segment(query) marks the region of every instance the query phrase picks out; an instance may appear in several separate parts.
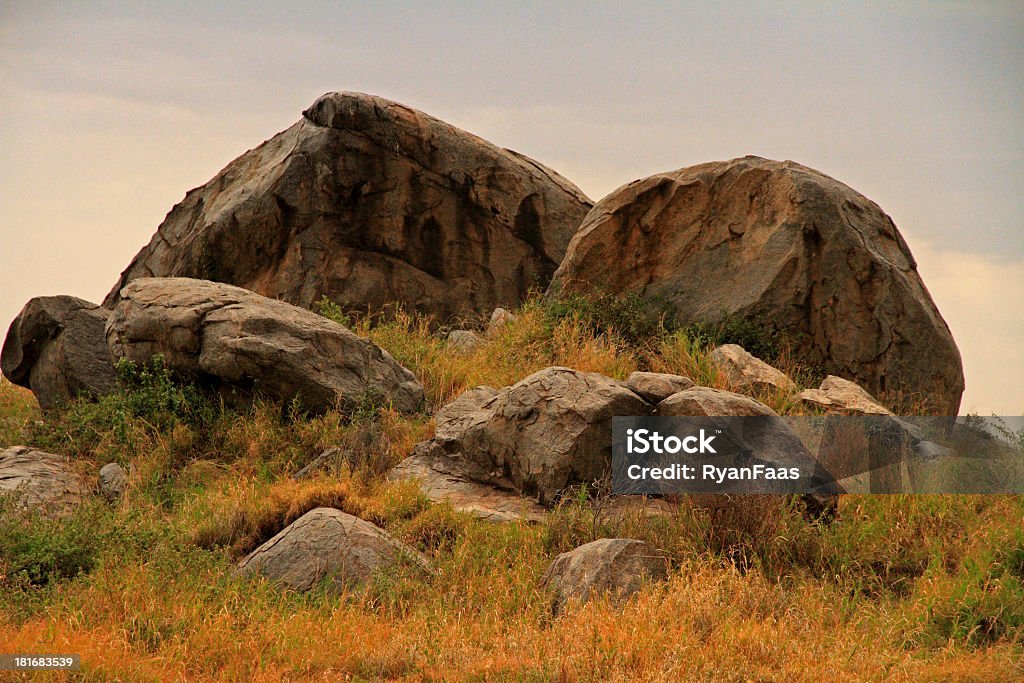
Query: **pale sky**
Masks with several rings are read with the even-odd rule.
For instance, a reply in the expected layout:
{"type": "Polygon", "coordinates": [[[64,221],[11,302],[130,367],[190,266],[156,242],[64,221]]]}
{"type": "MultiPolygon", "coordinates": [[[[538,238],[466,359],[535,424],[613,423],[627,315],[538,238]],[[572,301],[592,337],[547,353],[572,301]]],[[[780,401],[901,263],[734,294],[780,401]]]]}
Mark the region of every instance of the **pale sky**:
{"type": "Polygon", "coordinates": [[[368,92],[403,102],[554,167],[596,200],[625,182],[657,172],[749,154],[792,160],[820,169],[876,201],[893,217],[918,260],[920,273],[950,327],[964,358],[967,386],[961,411],[1017,415],[1024,409],[1024,2],[996,3],[702,3],[286,3],[89,3],[0,2],[0,322],[4,329],[31,296],[66,293],[99,302],[174,204],[237,156],[293,123],[317,96],[332,89],[368,92]]]}

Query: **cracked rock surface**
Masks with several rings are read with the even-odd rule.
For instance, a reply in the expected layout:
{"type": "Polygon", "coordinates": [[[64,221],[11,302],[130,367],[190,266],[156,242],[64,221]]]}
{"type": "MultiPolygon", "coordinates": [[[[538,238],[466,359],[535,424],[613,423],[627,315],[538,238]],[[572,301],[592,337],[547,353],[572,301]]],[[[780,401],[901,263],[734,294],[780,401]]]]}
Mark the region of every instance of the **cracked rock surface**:
{"type": "Polygon", "coordinates": [[[71,467],[67,459],[61,456],[24,446],[16,446],[0,450],[0,495],[14,495],[15,508],[22,509],[40,508],[48,513],[61,515],[72,511],[87,494],[89,488],[78,474],[71,467]]]}
{"type": "Polygon", "coordinates": [[[23,308],[9,328],[0,357],[1,372],[13,383],[31,389],[43,409],[50,409],[78,396],[98,396],[114,391],[117,386],[117,377],[105,339],[104,328],[110,312],[88,301],[63,295],[32,298],[23,308]]]}
{"type": "Polygon", "coordinates": [[[422,554],[398,541],[379,527],[359,518],[335,509],[322,507],[311,510],[253,551],[238,564],[238,572],[244,575],[260,574],[293,590],[308,591],[323,580],[338,588],[362,585],[379,571],[404,562],[411,563],[427,571],[430,564],[422,554]]]}
{"type": "Polygon", "coordinates": [[[122,287],[136,278],[182,276],[234,284],[309,309],[325,295],[346,308],[378,310],[395,304],[445,320],[489,314],[496,306],[515,307],[533,286],[545,286],[561,260],[573,234],[592,202],[569,181],[532,159],[497,146],[421,112],[382,98],[353,92],[333,92],[318,98],[294,125],[233,161],[205,185],[192,190],[171,210],[148,245],[137,254],[105,301],[108,307],[115,305],[122,287]]]}
{"type": "Polygon", "coordinates": [[[574,237],[548,291],[585,294],[597,290],[619,294],[633,292],[663,299],[682,321],[719,321],[723,315],[749,319],[785,333],[794,343],[793,352],[801,362],[856,381],[874,395],[901,394],[924,400],[935,414],[956,415],[964,385],[960,352],[920,277],[915,260],[892,220],[874,202],[828,176],[794,162],[745,157],[729,161],[707,163],[634,181],[603,198],[590,212],[574,237]]]}
{"type": "Polygon", "coordinates": [[[436,437],[417,446],[413,456],[419,468],[435,464],[468,480],[488,484],[534,498],[542,505],[550,505],[565,488],[574,484],[602,479],[610,470],[613,415],[650,415],[652,407],[623,383],[596,373],[588,373],[557,366],[543,369],[504,389],[479,388],[462,396],[438,412],[436,437]]]}
{"type": "Polygon", "coordinates": [[[557,557],[542,577],[541,586],[554,591],[553,610],[558,615],[572,599],[583,602],[609,593],[613,603],[621,603],[640,590],[647,583],[667,579],[668,569],[668,559],[653,547],[643,541],[628,539],[601,539],[578,547],[557,557]]]}
{"type": "Polygon", "coordinates": [[[145,364],[153,355],[162,353],[168,368],[201,383],[255,391],[287,402],[297,397],[310,410],[327,410],[336,404],[349,405],[371,398],[389,403],[402,412],[416,411],[423,399],[423,389],[415,376],[381,348],[329,319],[284,302],[276,301],[232,285],[182,278],[143,278],[126,285],[105,329],[112,355],[145,364]]]}
{"type": "Polygon", "coordinates": [[[708,357],[710,362],[720,371],[724,373],[734,388],[751,391],[790,391],[796,388],[795,383],[785,374],[751,354],[737,344],[724,344],[712,350],[708,357]]]}

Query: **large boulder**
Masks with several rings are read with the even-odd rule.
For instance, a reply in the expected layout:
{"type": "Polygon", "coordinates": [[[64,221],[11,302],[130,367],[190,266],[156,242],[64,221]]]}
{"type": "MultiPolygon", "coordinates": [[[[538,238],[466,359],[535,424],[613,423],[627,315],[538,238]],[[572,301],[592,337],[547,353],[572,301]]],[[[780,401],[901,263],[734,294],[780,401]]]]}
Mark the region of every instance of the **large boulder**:
{"type": "Polygon", "coordinates": [[[497,306],[515,307],[533,286],[545,286],[561,260],[570,239],[592,203],[578,188],[555,172],[525,156],[501,148],[414,109],[369,94],[329,93],[316,100],[296,124],[233,161],[207,184],[191,191],[172,209],[150,242],[132,261],[104,303],[112,307],[124,285],[139,277],[183,276],[230,283],[307,308],[326,296],[347,308],[377,310],[394,303],[444,319],[485,315],[497,306]]]}
{"type": "Polygon", "coordinates": [[[338,510],[324,507],[311,510],[253,551],[238,564],[238,572],[242,575],[260,575],[296,591],[308,591],[324,580],[332,590],[363,585],[377,573],[406,562],[426,571],[430,567],[427,559],[415,550],[403,544],[373,524],[338,510]]]}
{"type": "Polygon", "coordinates": [[[797,163],[746,157],[729,161],[702,164],[632,182],[599,201],[584,220],[550,286],[550,293],[596,292],[639,293],[663,300],[682,321],[720,321],[723,316],[746,319],[786,336],[801,361],[857,381],[877,396],[899,395],[925,404],[939,414],[956,415],[964,385],[960,354],[949,331],[920,278],[913,256],[891,219],[876,204],[836,180],[797,163]]]}
{"type": "Polygon", "coordinates": [[[104,328],[109,316],[109,311],[89,302],[70,296],[35,297],[27,303],[9,328],[0,357],[1,372],[12,382],[32,390],[42,408],[49,409],[78,396],[98,396],[114,391],[117,386],[117,376],[105,339],[104,328]]]}
{"type": "Polygon", "coordinates": [[[88,493],[89,489],[82,478],[72,467],[65,457],[23,446],[15,446],[0,450],[0,496],[13,496],[13,506],[15,510],[39,509],[45,514],[62,515],[72,511],[88,493]]]}
{"type": "Polygon", "coordinates": [[[444,458],[460,463],[468,478],[512,489],[548,505],[569,485],[603,479],[610,471],[612,434],[612,418],[617,415],[649,415],[652,407],[621,382],[596,373],[582,372],[563,367],[548,367],[491,396],[484,390],[451,411],[451,421],[439,418],[436,437],[417,446],[416,455],[427,463],[444,458]],[[478,408],[466,410],[475,403],[478,408]]]}
{"type": "Polygon", "coordinates": [[[541,586],[553,592],[553,611],[558,615],[572,599],[584,602],[606,595],[616,604],[623,602],[636,593],[647,583],[667,579],[668,569],[667,557],[643,541],[628,539],[600,539],[561,554],[551,564],[541,580],[541,586]]]}
{"type": "Polygon", "coordinates": [[[423,389],[413,374],[385,351],[331,320],[287,303],[270,299],[232,285],[182,278],[143,278],[126,285],[105,331],[112,354],[143,364],[159,353],[169,368],[199,383],[256,391],[286,401],[298,398],[307,409],[326,410],[337,404],[351,405],[370,398],[392,404],[398,410],[409,412],[417,410],[423,399],[423,389]]]}

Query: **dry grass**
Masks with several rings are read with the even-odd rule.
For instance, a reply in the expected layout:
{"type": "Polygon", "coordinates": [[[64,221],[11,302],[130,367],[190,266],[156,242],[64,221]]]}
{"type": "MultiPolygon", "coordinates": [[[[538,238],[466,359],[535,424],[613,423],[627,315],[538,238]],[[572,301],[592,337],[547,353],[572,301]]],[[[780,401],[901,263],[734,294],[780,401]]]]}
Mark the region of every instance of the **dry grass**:
{"type": "MultiPolygon", "coordinates": [[[[667,517],[613,516],[587,490],[568,497],[546,525],[493,525],[427,502],[410,486],[385,483],[380,474],[431,433],[429,416],[404,417],[386,409],[351,415],[296,416],[269,402],[240,413],[219,407],[201,417],[111,419],[83,406],[49,416],[43,427],[30,394],[0,383],[0,437],[7,444],[26,440],[74,455],[91,468],[113,458],[135,466],[128,493],[118,504],[89,507],[89,523],[110,530],[94,550],[89,572],[37,586],[8,582],[0,596],[0,650],[7,652],[78,652],[83,658],[82,680],[393,680],[622,681],[1021,680],[1024,676],[1024,500],[1007,496],[846,496],[834,524],[819,527],[773,498],[683,499],[667,517]],[[437,572],[427,577],[394,569],[358,593],[297,595],[232,575],[233,561],[306,511],[324,504],[371,520],[429,555],[437,572]],[[537,581],[555,554],[600,536],[642,537],[667,552],[674,563],[670,581],[650,587],[620,609],[598,600],[554,619],[537,581]],[[341,446],[341,454],[310,480],[294,481],[289,477],[329,446],[341,446]]],[[[506,385],[556,363],[622,378],[636,368],[689,374],[701,383],[726,388],[706,360],[706,349],[677,334],[640,348],[594,330],[572,315],[552,320],[540,306],[527,305],[516,322],[468,354],[454,354],[423,320],[401,315],[390,322],[358,327],[421,377],[434,406],[477,384],[506,385]]],[[[32,538],[44,550],[86,524],[85,512],[57,526],[0,517],[7,538],[32,538]]],[[[763,397],[780,413],[799,412],[789,393],[763,397]]]]}

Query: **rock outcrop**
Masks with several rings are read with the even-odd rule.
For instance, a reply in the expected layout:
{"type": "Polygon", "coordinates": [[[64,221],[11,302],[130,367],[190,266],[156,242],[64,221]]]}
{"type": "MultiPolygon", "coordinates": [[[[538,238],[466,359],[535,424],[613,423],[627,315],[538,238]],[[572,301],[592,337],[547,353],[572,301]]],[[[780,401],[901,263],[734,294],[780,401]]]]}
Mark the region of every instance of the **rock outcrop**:
{"type": "Polygon", "coordinates": [[[592,203],[577,187],[548,168],[518,153],[503,149],[416,110],[382,98],[345,91],[323,95],[306,110],[299,122],[233,161],[205,185],[189,192],[170,212],[150,242],[132,261],[104,303],[112,308],[122,287],[136,278],[179,276],[226,282],[309,309],[325,295],[346,308],[367,311],[394,305],[437,316],[440,321],[485,315],[498,306],[515,307],[532,287],[545,286],[563,257],[568,242],[592,203]]]}
{"type": "Polygon", "coordinates": [[[369,580],[378,572],[406,561],[426,571],[430,565],[425,557],[367,521],[332,508],[317,508],[311,510],[253,551],[238,564],[238,572],[243,575],[259,574],[277,583],[297,591],[308,591],[323,580],[333,588],[357,587],[369,580]]]}
{"type": "Polygon", "coordinates": [[[415,454],[423,466],[438,462],[450,470],[453,461],[468,479],[533,496],[542,504],[551,504],[565,488],[573,484],[601,479],[610,472],[612,416],[650,414],[651,406],[622,383],[599,374],[582,372],[562,367],[551,367],[539,371],[489,397],[486,388],[450,410],[451,418],[439,412],[435,437],[417,446],[415,454]]]}
{"type": "Polygon", "coordinates": [[[143,363],[161,353],[167,366],[183,376],[201,383],[255,391],[287,402],[297,398],[310,410],[326,410],[337,404],[350,405],[369,399],[379,400],[407,413],[417,410],[423,399],[423,389],[413,374],[382,349],[339,324],[304,309],[230,285],[184,278],[141,278],[126,286],[106,328],[107,337],[113,356],[143,363]]]}
{"type": "Polygon", "coordinates": [[[52,408],[78,396],[97,396],[112,392],[117,388],[117,377],[104,336],[104,328],[110,312],[89,302],[70,296],[48,296],[31,299],[10,326],[0,356],[0,368],[11,382],[31,389],[43,409],[52,408]]]}
{"type": "Polygon", "coordinates": [[[72,511],[88,493],[89,488],[64,457],[23,446],[16,446],[0,450],[0,495],[13,496],[15,510],[39,509],[45,514],[62,515],[72,511]]]}
{"type": "Polygon", "coordinates": [[[639,591],[646,583],[667,579],[668,569],[668,558],[645,542],[629,539],[600,539],[561,554],[554,560],[542,578],[541,586],[554,592],[552,608],[556,615],[562,612],[568,603],[573,600],[584,602],[607,594],[613,603],[620,604],[639,591]]]}
{"type": "Polygon", "coordinates": [[[750,320],[785,335],[800,360],[857,381],[875,395],[900,395],[926,403],[934,413],[956,415],[964,385],[961,357],[950,333],[919,276],[913,256],[891,219],[874,203],[832,178],[796,163],[747,157],[730,161],[703,164],[639,180],[618,189],[595,205],[576,234],[548,291],[567,293],[638,293],[663,299],[682,321],[719,321],[723,315],[750,320]]]}
{"type": "Polygon", "coordinates": [[[790,391],[795,390],[796,385],[787,375],[749,353],[737,344],[726,344],[717,347],[710,352],[708,359],[723,374],[735,389],[754,392],[790,391]]]}

